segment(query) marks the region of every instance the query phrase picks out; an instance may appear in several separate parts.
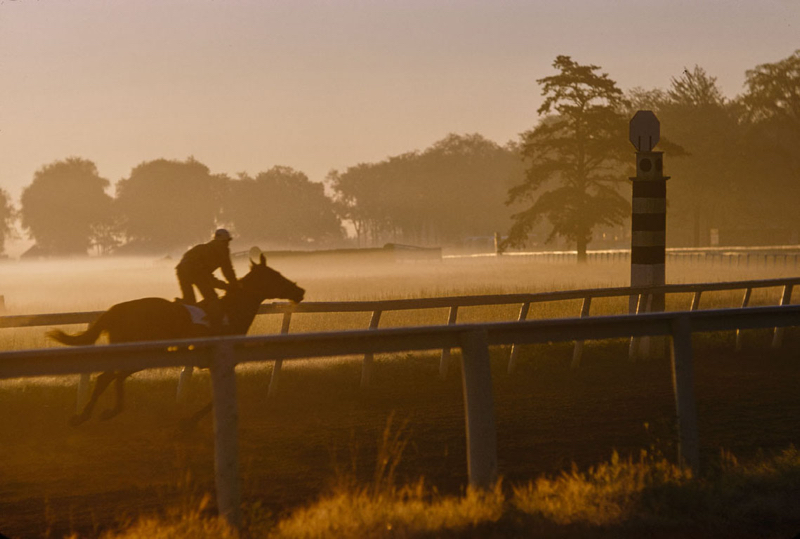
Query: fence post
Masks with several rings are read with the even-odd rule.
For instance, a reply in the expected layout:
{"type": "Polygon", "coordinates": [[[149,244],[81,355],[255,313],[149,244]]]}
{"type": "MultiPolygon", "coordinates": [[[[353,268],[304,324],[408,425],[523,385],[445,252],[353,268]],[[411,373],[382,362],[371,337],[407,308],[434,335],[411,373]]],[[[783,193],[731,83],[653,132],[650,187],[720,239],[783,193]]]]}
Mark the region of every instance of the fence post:
{"type": "Polygon", "coordinates": [[[232,526],[237,529],[241,527],[239,470],[238,461],[238,406],[236,393],[235,362],[233,347],[225,342],[217,346],[211,369],[213,396],[215,451],[215,477],[218,512],[232,526]]]}
{"type": "MultiPolygon", "coordinates": [[[[742,345],[742,334],[740,329],[736,329],[735,336],[735,351],[737,352],[741,351],[742,345]]],[[[752,291],[752,288],[747,288],[745,292],[741,306],[741,308],[745,308],[748,306],[752,291]]]]}
{"type": "MultiPolygon", "coordinates": [[[[774,332],[772,344],[772,348],[776,349],[781,347],[785,328],[781,327],[774,328],[774,332]]],[[[780,302],[781,307],[782,306],[791,304],[791,299],[793,287],[790,283],[784,286],[783,293],[780,302]]]]}
{"type": "MultiPolygon", "coordinates": [[[[584,341],[575,341],[571,366],[572,370],[579,367],[582,355],[584,345],[584,341]]],[[[581,318],[588,317],[592,300],[591,296],[584,297],[580,315],[581,318]]]]}
{"type": "MultiPolygon", "coordinates": [[[[519,344],[513,344],[511,351],[508,365],[507,370],[508,374],[512,374],[516,368],[516,364],[519,351],[519,344]]],[[[518,321],[525,321],[529,312],[530,302],[524,302],[521,307],[518,319],[518,321]]]]}
{"type": "Polygon", "coordinates": [[[629,296],[629,314],[637,314],[638,306],[641,300],[642,294],[638,295],[634,294],[629,296]]]}
{"type": "MultiPolygon", "coordinates": [[[[364,355],[362,367],[362,374],[360,387],[363,388],[369,387],[373,368],[374,353],[368,352],[364,355]]],[[[371,330],[377,329],[379,324],[382,312],[381,310],[375,310],[372,314],[369,326],[370,331],[371,330]]]]}
{"type": "Polygon", "coordinates": [[[471,487],[486,489],[492,488],[497,481],[498,472],[497,449],[497,440],[494,413],[490,361],[486,330],[470,331],[461,336],[462,360],[462,383],[464,399],[469,483],[471,487]]]}
{"type": "MultiPolygon", "coordinates": [[[[442,350],[440,362],[440,376],[442,379],[446,379],[449,368],[450,353],[450,349],[448,348],[442,350]]],[[[456,323],[458,310],[458,306],[451,306],[449,313],[448,321],[448,325],[452,325],[456,323]]]]}
{"type": "Polygon", "coordinates": [[[693,376],[693,354],[691,338],[691,327],[689,318],[684,315],[675,319],[672,324],[671,355],[672,376],[677,415],[679,442],[679,463],[687,465],[696,473],[699,469],[699,442],[693,376]]]}
{"type": "MultiPolygon", "coordinates": [[[[282,359],[277,359],[274,363],[268,390],[268,397],[275,396],[278,386],[279,375],[282,367],[282,359]]],[[[292,312],[287,310],[284,314],[282,323],[281,334],[288,334],[291,320],[292,312]]]]}
{"type": "Polygon", "coordinates": [[[691,311],[695,311],[699,309],[700,302],[702,294],[702,290],[699,290],[695,292],[690,309],[691,311]]]}

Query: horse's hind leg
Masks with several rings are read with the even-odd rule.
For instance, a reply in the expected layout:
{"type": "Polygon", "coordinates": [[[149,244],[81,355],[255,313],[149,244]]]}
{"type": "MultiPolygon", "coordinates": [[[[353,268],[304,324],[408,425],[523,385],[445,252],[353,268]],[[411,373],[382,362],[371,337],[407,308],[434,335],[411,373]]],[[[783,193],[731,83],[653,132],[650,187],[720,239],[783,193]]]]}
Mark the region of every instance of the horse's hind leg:
{"type": "Polygon", "coordinates": [[[100,420],[107,420],[112,418],[121,413],[124,408],[124,381],[133,373],[125,372],[117,372],[115,380],[114,378],[116,393],[116,400],[113,408],[103,411],[100,416],[100,420]]]}
{"type": "Polygon", "coordinates": [[[80,414],[76,414],[70,419],[69,424],[74,427],[83,423],[89,419],[98,399],[108,386],[116,377],[116,373],[112,372],[104,372],[97,376],[95,383],[94,389],[88,401],[80,414]]]}

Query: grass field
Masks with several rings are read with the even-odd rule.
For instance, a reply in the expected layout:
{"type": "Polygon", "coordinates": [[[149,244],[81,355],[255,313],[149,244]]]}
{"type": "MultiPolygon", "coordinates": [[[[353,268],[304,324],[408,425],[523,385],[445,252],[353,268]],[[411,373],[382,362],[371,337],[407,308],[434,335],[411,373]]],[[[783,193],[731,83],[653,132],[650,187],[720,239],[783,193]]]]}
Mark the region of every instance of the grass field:
{"type": "MultiPolygon", "coordinates": [[[[664,468],[659,458],[675,459],[674,406],[668,361],[628,362],[625,341],[588,343],[580,370],[569,370],[570,345],[525,346],[516,376],[505,375],[508,348],[493,349],[492,360],[502,489],[479,502],[465,495],[466,455],[460,374],[456,361],[447,381],[438,379],[438,357],[428,354],[378,356],[372,389],[359,391],[360,364],[357,359],[323,362],[298,361],[285,365],[279,397],[266,399],[269,368],[243,369],[239,375],[241,463],[245,512],[254,535],[305,536],[291,528],[317,530],[320,538],[337,534],[309,523],[348,507],[363,507],[362,528],[349,528],[349,536],[380,537],[499,536],[586,537],[640,536],[654,508],[627,504],[612,520],[596,521],[596,517],[566,517],[577,507],[592,508],[588,498],[575,498],[575,490],[588,492],[609,471],[650,484],[637,469],[661,470],[660,496],[646,503],[664,503],[673,515],[663,530],[687,529],[699,536],[739,536],[760,528],[778,537],[800,524],[800,516],[780,505],[800,492],[796,461],[788,447],[800,444],[800,333],[790,330],[783,350],[769,351],[769,332],[747,332],[743,353],[734,355],[732,334],[695,337],[696,382],[702,458],[708,472],[707,483],[687,482],[681,471],[664,468]],[[389,418],[395,439],[392,478],[375,472],[389,418]],[[440,506],[443,524],[411,526],[396,514],[410,515],[421,502],[427,513],[440,506]],[[756,465],[732,466],[732,457],[720,457],[722,450],[774,472],[755,474],[756,465]],[[713,506],[715,489],[732,498],[729,510],[713,506]],[[551,501],[574,499],[564,508],[543,511],[542,496],[551,501]],[[745,503],[756,487],[767,493],[745,503]],[[616,452],[620,459],[600,467],[616,452]],[[639,459],[642,449],[649,455],[644,465],[639,459]],[[552,483],[535,482],[545,474],[552,483]]],[[[140,372],[129,383],[128,409],[112,422],[92,421],[75,430],[66,425],[75,404],[75,377],[0,383],[0,532],[13,537],[60,537],[73,532],[90,538],[118,528],[151,537],[140,517],[154,515],[164,530],[170,510],[220,536],[205,517],[213,513],[213,501],[202,502],[213,489],[213,439],[210,419],[188,434],[178,429],[178,421],[210,398],[210,382],[204,372],[194,377],[187,404],[174,404],[177,371],[140,372]]],[[[289,263],[277,269],[307,288],[310,301],[374,299],[534,291],[626,285],[628,268],[624,264],[566,265],[487,260],[402,265],[380,268],[351,267],[341,263],[312,267],[289,263]]],[[[0,268],[9,314],[106,309],[112,303],[142,296],[173,297],[177,291],[170,264],[141,261],[104,262],[94,265],[75,262],[58,266],[11,264],[0,268]]],[[[669,283],[795,276],[785,268],[685,268],[670,272],[669,283]]],[[[294,317],[292,331],[367,327],[369,314],[348,317],[307,315],[294,317]]],[[[43,329],[3,330],[0,341],[3,350],[44,346],[43,329]]],[[[445,322],[448,313],[415,311],[384,317],[382,326],[445,322]]],[[[465,310],[459,321],[514,319],[516,307],[465,310]]],[[[580,302],[564,302],[532,310],[531,317],[578,315],[580,302]]],[[[738,305],[739,294],[704,295],[704,307],[738,305]]],[[[256,333],[278,332],[280,317],[267,317],[253,328],[256,333]]],[[[593,314],[623,312],[625,303],[593,304],[593,314]]],[[[777,289],[753,298],[754,303],[777,303],[777,289]]],[[[692,298],[675,298],[669,308],[686,308],[692,298]]]]}

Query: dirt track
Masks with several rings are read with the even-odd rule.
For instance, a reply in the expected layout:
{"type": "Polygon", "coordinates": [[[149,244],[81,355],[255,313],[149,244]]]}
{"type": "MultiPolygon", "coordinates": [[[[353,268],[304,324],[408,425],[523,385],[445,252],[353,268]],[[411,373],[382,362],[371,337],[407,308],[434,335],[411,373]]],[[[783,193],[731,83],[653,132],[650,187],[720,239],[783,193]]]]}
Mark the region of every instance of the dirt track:
{"type": "MultiPolygon", "coordinates": [[[[212,427],[209,419],[187,435],[177,428],[178,420],[210,395],[208,378],[198,375],[192,387],[191,406],[178,407],[174,403],[175,377],[130,382],[127,412],[111,422],[92,421],[75,430],[66,425],[76,397],[74,387],[16,387],[0,391],[0,533],[15,537],[60,537],[74,530],[90,536],[144,513],[169,507],[194,506],[205,492],[213,492],[212,427]]],[[[453,368],[447,382],[437,379],[437,357],[378,358],[372,390],[360,391],[358,361],[322,368],[303,366],[286,367],[279,398],[266,400],[267,371],[239,376],[240,446],[244,503],[259,502],[276,515],[314,499],[336,480],[336,469],[357,475],[366,484],[373,479],[376,443],[393,411],[395,426],[407,420],[406,435],[410,442],[397,469],[401,482],[422,476],[441,492],[458,493],[466,483],[464,424],[459,369],[453,368]]],[[[624,341],[587,345],[581,369],[569,371],[570,346],[535,346],[525,349],[517,375],[505,375],[506,350],[493,351],[500,470],[507,484],[522,483],[542,473],[555,473],[576,463],[582,467],[607,459],[614,448],[624,455],[652,448],[674,457],[674,406],[668,360],[628,363],[624,341]]],[[[783,351],[769,352],[767,332],[748,334],[744,353],[734,356],[730,335],[695,340],[695,371],[701,447],[706,462],[714,458],[722,447],[741,457],[800,443],[800,331],[787,332],[783,351]]]]}

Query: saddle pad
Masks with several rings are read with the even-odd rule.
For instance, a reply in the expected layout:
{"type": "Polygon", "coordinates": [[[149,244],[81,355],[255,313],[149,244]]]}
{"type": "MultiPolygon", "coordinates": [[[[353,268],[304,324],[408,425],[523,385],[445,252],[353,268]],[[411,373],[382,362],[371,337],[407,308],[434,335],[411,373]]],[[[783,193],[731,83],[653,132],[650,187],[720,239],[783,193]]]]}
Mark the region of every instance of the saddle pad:
{"type": "Polygon", "coordinates": [[[182,304],[185,309],[189,312],[193,324],[202,325],[206,327],[210,327],[210,323],[204,310],[197,306],[193,305],[182,304]]]}

